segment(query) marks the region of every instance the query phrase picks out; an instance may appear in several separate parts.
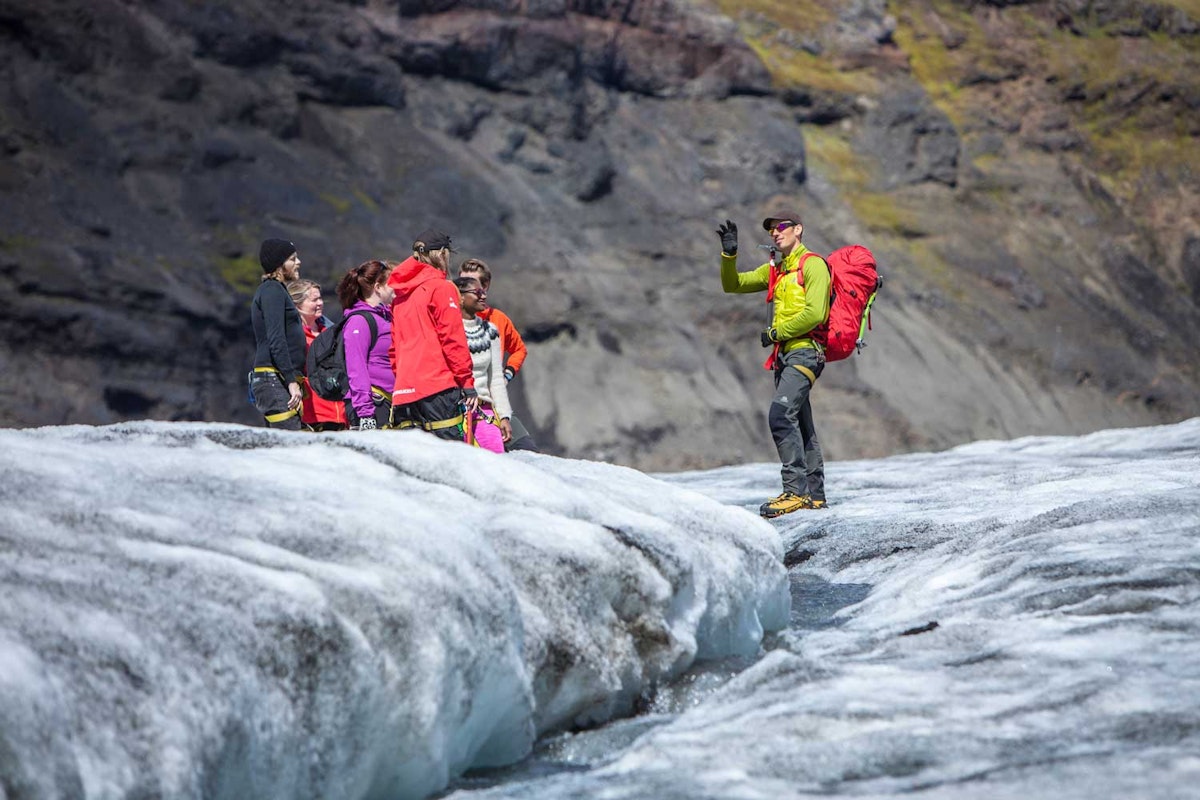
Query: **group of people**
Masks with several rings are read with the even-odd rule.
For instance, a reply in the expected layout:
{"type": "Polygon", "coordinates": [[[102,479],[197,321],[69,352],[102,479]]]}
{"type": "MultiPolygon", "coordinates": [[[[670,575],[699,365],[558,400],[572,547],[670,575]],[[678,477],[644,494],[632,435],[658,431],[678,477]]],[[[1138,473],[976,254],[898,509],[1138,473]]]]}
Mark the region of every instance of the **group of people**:
{"type": "MultiPolygon", "coordinates": [[[[527,349],[509,318],[486,303],[492,273],[485,263],[472,257],[460,263],[457,279],[449,280],[451,240],[443,231],[426,230],[413,243],[411,256],[398,264],[370,260],[349,271],[336,288],[347,319],[343,329],[349,392],[343,403],[327,401],[305,390],[305,348],[330,322],[324,317],[320,286],[299,279],[300,259],[292,242],[276,239],[264,241],[259,253],[265,277],[252,302],[251,316],[258,346],[250,383],[255,404],[269,426],[308,430],[419,428],[449,439],[464,439],[494,451],[537,448],[513,414],[506,387],[523,365],[527,349]]],[[[761,332],[761,344],[772,349],[764,366],[774,371],[775,393],[768,411],[768,423],[781,461],[783,492],[760,506],[760,515],[771,518],[799,510],[826,508],[823,458],[813,419],[810,394],[825,365],[823,330],[831,309],[831,274],[827,261],[802,245],[804,227],[797,211],[775,213],[761,222],[772,241],[770,261],[746,273],[737,270],[738,230],[731,220],[719,226],[721,286],[726,293],[765,292],[772,307],[771,324],[761,332]]]]}
{"type": "Polygon", "coordinates": [[[450,280],[451,238],[432,228],[421,233],[413,243],[411,256],[397,264],[373,259],[348,271],[335,289],[344,313],[341,328],[348,388],[343,401],[330,400],[311,390],[305,374],[306,353],[314,340],[334,324],[325,314],[320,285],[300,278],[301,260],[292,241],[268,238],[259,248],[264,277],[251,302],[251,320],[256,340],[256,354],[249,380],[253,402],[269,427],[315,431],[419,428],[445,439],[462,440],[496,452],[515,449],[537,450],[533,438],[513,414],[506,387],[525,363],[526,346],[508,316],[486,304],[493,273],[484,261],[469,257],[459,265],[457,279],[450,280]]]}

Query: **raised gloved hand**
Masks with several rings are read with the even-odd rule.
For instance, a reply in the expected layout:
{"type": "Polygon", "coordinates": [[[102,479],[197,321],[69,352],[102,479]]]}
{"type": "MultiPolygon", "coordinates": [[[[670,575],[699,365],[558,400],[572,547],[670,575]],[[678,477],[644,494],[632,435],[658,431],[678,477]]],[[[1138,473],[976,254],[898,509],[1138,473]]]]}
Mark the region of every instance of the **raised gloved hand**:
{"type": "Polygon", "coordinates": [[[511,381],[515,376],[515,372],[512,367],[506,366],[503,371],[504,376],[506,383],[511,381]]]}
{"type": "Polygon", "coordinates": [[[722,251],[727,255],[736,255],[738,248],[738,236],[736,224],[731,220],[726,220],[726,222],[718,227],[717,232],[721,240],[722,251]]]}
{"type": "Polygon", "coordinates": [[[358,428],[360,430],[377,430],[378,428],[376,420],[372,417],[360,420],[358,428]]]}
{"type": "Polygon", "coordinates": [[[762,331],[760,335],[761,343],[763,347],[770,347],[779,341],[777,332],[775,328],[771,327],[762,331]]]}

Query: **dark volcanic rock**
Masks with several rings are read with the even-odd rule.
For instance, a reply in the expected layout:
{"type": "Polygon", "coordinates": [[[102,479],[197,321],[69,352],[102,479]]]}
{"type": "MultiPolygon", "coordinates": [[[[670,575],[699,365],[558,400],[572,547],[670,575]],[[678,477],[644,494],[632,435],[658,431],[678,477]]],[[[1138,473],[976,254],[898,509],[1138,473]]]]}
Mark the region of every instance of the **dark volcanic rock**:
{"type": "Polygon", "coordinates": [[[401,68],[394,62],[382,57],[373,57],[343,50],[332,52],[300,53],[288,56],[285,61],[292,73],[304,77],[309,89],[300,93],[301,99],[348,106],[385,106],[402,109],[405,103],[401,68]]]}
{"type": "Polygon", "coordinates": [[[611,192],[617,174],[615,164],[603,140],[593,143],[586,143],[568,148],[559,148],[559,152],[570,164],[568,178],[568,191],[577,199],[586,203],[600,199],[611,192]]]}
{"type": "Polygon", "coordinates": [[[907,91],[885,93],[877,107],[866,115],[864,141],[866,148],[877,154],[883,166],[885,186],[889,188],[928,181],[932,181],[951,186],[956,185],[960,145],[957,132],[946,116],[932,105],[924,93],[914,88],[907,91]]]}
{"type": "Polygon", "coordinates": [[[795,108],[797,121],[822,125],[829,124],[852,116],[856,113],[855,98],[847,94],[830,92],[818,92],[806,89],[787,89],[781,95],[782,101],[795,108]]]}
{"type": "Polygon", "coordinates": [[[512,14],[506,3],[454,3],[455,13],[445,13],[444,3],[416,4],[401,9],[406,22],[384,49],[407,72],[419,75],[435,75],[469,82],[490,89],[555,95],[586,79],[614,89],[652,95],[672,95],[689,90],[710,96],[769,93],[770,81],[764,66],[743,46],[736,44],[726,31],[687,26],[687,16],[662,13],[672,4],[641,2],[610,8],[601,4],[562,4],[543,4],[525,14],[512,14]]]}
{"type": "Polygon", "coordinates": [[[1194,304],[1200,307],[1200,236],[1192,236],[1187,239],[1183,249],[1183,254],[1181,259],[1185,282],[1194,304]]]}
{"type": "MultiPolygon", "coordinates": [[[[964,136],[913,81],[883,0],[843,2],[820,38],[794,47],[850,69],[876,65],[890,83],[875,96],[844,88],[792,86],[776,96],[771,77],[729,19],[686,0],[300,0],[295,3],[83,0],[0,0],[0,366],[0,424],[102,423],[134,417],[260,421],[246,401],[245,372],[254,351],[246,304],[261,275],[255,256],[260,239],[282,235],[298,243],[306,276],[330,289],[346,269],[370,257],[403,258],[415,232],[432,224],[451,231],[462,257],[483,257],[497,273],[491,297],[525,332],[531,357],[511,389],[524,420],[550,451],[665,469],[774,457],[762,416],[771,386],[755,341],[768,312],[760,297],[722,295],[717,277],[715,222],[732,216],[744,230],[743,268],[758,261],[759,218],[781,203],[806,207],[806,242],[819,251],[887,229],[922,246],[921,260],[876,244],[888,274],[869,351],[826,372],[815,398],[825,451],[834,458],[952,444],[965,439],[1154,422],[1196,410],[1197,378],[1175,340],[1197,336],[1195,304],[1200,288],[1200,232],[1155,249],[1097,173],[1063,165],[1082,145],[1058,110],[1005,95],[1015,57],[988,61],[998,96],[964,136]],[[800,122],[846,129],[852,181],[844,186],[811,167],[800,122]],[[1021,192],[1028,212],[1017,219],[990,219],[973,192],[1021,192]],[[970,159],[1010,160],[1018,143],[1044,160],[984,176],[970,159]],[[889,194],[855,217],[850,206],[882,189],[889,194]]],[[[1134,109],[1154,96],[1143,78],[1113,85],[1112,97],[1134,109]]],[[[1182,31],[1178,14],[1137,16],[1149,31],[1182,31]]],[[[1163,86],[1173,109],[1195,105],[1191,86],[1163,86]]],[[[1061,2],[1065,27],[1087,8],[1061,2]]],[[[1128,20],[1128,7],[1097,4],[1128,20]]],[[[1084,86],[1073,103],[1096,100],[1084,86]]]]}
{"type": "MultiPolygon", "coordinates": [[[[3,144],[10,158],[0,173],[0,209],[7,222],[1,243],[0,298],[14,312],[1,319],[4,399],[0,420],[12,424],[113,421],[131,416],[256,420],[245,399],[244,374],[253,348],[245,304],[261,273],[253,259],[260,238],[282,234],[298,242],[308,275],[330,286],[346,268],[370,256],[402,257],[414,231],[431,223],[447,227],[470,253],[491,259],[498,270],[497,293],[538,344],[587,341],[576,363],[621,351],[629,317],[649,309],[618,309],[620,277],[602,277],[610,263],[629,263],[628,248],[659,252],[662,219],[677,218],[685,196],[699,228],[715,203],[739,204],[748,196],[742,170],[783,157],[789,164],[766,168],[766,181],[778,191],[793,191],[804,160],[798,132],[776,127],[782,148],[740,133],[752,116],[703,104],[708,98],[769,92],[767,72],[721,18],[683,14],[671,4],[532,3],[400,3],[388,11],[335,2],[206,4],[167,0],[144,6],[28,1],[0,8],[3,144]],[[662,138],[674,110],[627,105],[626,94],[678,97],[679,110],[727,129],[716,143],[702,134],[662,138]],[[718,181],[730,175],[733,195],[713,182],[709,202],[695,203],[695,179],[718,181]],[[537,329],[560,329],[565,314],[580,337],[537,339],[537,329]],[[584,284],[560,286],[564,262],[573,263],[584,284]],[[729,148],[756,143],[761,156],[746,163],[729,148]]],[[[589,414],[602,397],[581,380],[577,411],[564,412],[530,373],[527,418],[546,443],[573,452],[600,445],[616,458],[653,464],[655,457],[615,427],[575,441],[560,435],[555,426],[571,427],[573,413],[589,414]]],[[[626,431],[660,430],[658,410],[644,403],[627,414],[626,431]]],[[[662,462],[703,463],[712,457],[684,446],[662,462]]],[[[755,451],[738,433],[723,439],[726,453],[755,451]]],[[[736,394],[719,401],[740,414],[736,394]]],[[[699,393],[696,414],[712,401],[699,393]]]]}

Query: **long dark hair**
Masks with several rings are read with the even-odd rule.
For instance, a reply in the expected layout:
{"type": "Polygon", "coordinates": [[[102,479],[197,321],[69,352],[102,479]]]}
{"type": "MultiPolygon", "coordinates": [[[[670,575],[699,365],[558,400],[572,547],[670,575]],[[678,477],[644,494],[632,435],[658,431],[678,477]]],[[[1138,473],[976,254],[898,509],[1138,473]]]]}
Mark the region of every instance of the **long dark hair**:
{"type": "Polygon", "coordinates": [[[391,271],[391,266],[382,261],[372,260],[363,263],[347,272],[338,285],[336,291],[343,310],[350,308],[353,304],[368,297],[382,277],[391,271]]]}

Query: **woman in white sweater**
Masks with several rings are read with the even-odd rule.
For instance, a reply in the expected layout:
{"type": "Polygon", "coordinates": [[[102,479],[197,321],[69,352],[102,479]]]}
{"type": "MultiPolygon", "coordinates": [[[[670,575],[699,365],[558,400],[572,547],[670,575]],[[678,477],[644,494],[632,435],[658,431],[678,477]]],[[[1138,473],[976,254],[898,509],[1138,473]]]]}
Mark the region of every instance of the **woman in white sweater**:
{"type": "Polygon", "coordinates": [[[472,276],[455,279],[461,298],[461,309],[468,347],[472,358],[474,382],[480,405],[470,420],[475,443],[494,452],[504,453],[504,444],[512,438],[511,419],[512,411],[507,392],[502,360],[502,348],[497,327],[477,316],[486,306],[486,293],[477,279],[472,276]]]}

